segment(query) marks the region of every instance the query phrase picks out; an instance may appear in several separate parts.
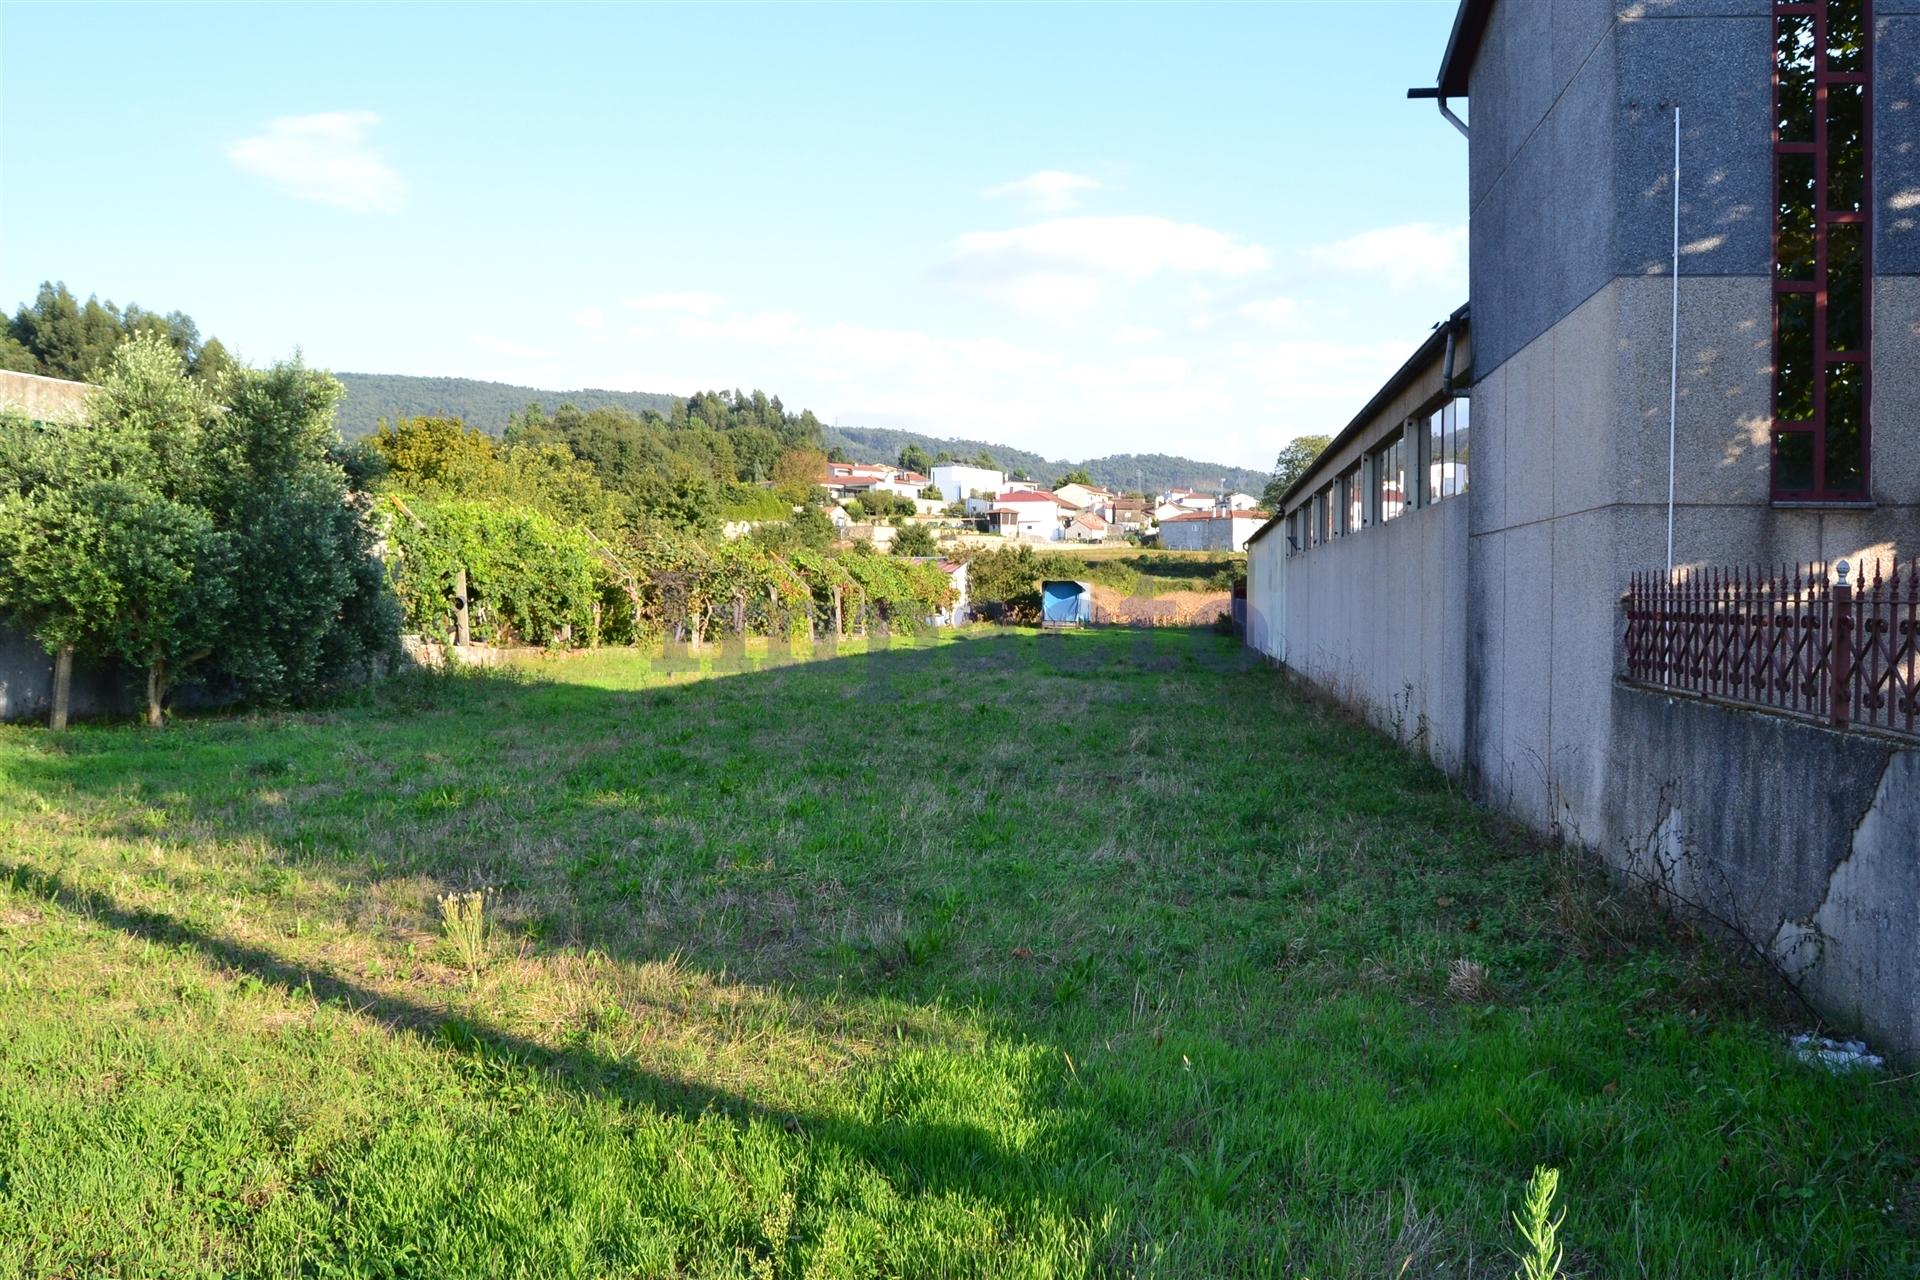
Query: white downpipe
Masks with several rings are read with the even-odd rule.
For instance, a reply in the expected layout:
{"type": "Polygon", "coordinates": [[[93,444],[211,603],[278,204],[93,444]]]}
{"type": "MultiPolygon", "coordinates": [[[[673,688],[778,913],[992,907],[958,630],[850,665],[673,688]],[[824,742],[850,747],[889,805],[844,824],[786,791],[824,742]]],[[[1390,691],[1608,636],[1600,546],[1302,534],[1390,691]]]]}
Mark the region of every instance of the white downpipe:
{"type": "Polygon", "coordinates": [[[1680,112],[1677,105],[1674,111],[1673,199],[1672,220],[1672,290],[1670,330],[1669,461],[1666,534],[1666,569],[1670,582],[1674,567],[1675,494],[1676,479],[1678,330],[1680,254],[1680,155],[1681,141],[1680,112]]]}

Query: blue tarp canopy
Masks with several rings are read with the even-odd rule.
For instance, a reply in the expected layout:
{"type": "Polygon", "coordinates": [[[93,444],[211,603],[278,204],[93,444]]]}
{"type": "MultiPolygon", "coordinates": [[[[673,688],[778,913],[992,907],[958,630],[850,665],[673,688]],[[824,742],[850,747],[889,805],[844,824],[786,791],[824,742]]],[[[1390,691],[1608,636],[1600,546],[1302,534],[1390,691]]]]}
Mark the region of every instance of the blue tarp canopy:
{"type": "Polygon", "coordinates": [[[1048,580],[1041,584],[1042,622],[1054,624],[1089,623],[1093,621],[1093,599],[1090,584],[1069,580],[1048,580]]]}

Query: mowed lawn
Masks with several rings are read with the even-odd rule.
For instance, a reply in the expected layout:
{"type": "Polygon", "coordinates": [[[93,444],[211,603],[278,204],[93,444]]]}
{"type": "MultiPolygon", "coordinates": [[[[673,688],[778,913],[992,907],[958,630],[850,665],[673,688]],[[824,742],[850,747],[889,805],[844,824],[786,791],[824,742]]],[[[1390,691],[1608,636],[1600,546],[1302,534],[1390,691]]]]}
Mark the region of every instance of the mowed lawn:
{"type": "Polygon", "coordinates": [[[616,652],[550,660],[519,673],[407,678],[334,710],[184,720],[165,729],[0,730],[0,1274],[8,1276],[1508,1276],[1519,1193],[1536,1164],[1561,1168],[1568,1274],[1594,1278],[1920,1275],[1920,1089],[1889,1073],[1835,1077],[1793,1062],[1780,1035],[1794,1010],[1720,947],[1671,929],[1588,869],[1479,813],[1437,772],[1310,700],[1212,633],[982,633],[705,676],[616,652]],[[439,895],[488,889],[491,946],[473,975],[441,935],[439,895]]]}

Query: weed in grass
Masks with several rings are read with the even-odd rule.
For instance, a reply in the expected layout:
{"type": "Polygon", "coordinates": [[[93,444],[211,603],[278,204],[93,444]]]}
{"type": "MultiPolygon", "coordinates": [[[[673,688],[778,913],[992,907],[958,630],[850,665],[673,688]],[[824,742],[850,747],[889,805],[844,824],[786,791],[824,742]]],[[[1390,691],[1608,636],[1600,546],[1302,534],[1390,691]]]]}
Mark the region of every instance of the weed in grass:
{"type": "Polygon", "coordinates": [[[1517,1255],[1520,1265],[1514,1274],[1514,1280],[1557,1280],[1565,1251],[1557,1239],[1565,1217],[1564,1205],[1556,1216],[1553,1211],[1560,1178],[1559,1169],[1536,1167],[1527,1185],[1522,1208],[1512,1216],[1524,1245],[1517,1255]]]}
{"type": "Polygon", "coordinates": [[[1478,962],[1467,958],[1457,958],[1449,964],[1446,987],[1448,995],[1457,1001],[1468,1004],[1483,1004],[1490,996],[1490,987],[1485,966],[1478,962]]]}
{"type": "Polygon", "coordinates": [[[486,890],[441,895],[438,900],[443,944],[455,961],[467,970],[470,981],[476,980],[488,957],[489,946],[486,890]]]}
{"type": "Polygon", "coordinates": [[[1229,1159],[1224,1139],[1216,1142],[1211,1151],[1198,1160],[1186,1153],[1178,1153],[1179,1163],[1186,1171],[1191,1188],[1200,1202],[1211,1211],[1224,1210],[1233,1199],[1235,1190],[1257,1157],[1258,1152],[1249,1152],[1237,1159],[1229,1159]]]}

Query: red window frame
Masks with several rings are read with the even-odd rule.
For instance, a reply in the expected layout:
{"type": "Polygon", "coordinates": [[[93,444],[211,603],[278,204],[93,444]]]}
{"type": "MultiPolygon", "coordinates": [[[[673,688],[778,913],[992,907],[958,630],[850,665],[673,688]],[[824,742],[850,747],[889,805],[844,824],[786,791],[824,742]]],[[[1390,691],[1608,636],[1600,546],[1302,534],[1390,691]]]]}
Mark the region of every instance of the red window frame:
{"type": "Polygon", "coordinates": [[[1770,438],[1771,492],[1775,501],[1865,501],[1871,495],[1871,454],[1872,184],[1873,118],[1872,88],[1873,0],[1858,0],[1862,41],[1859,71],[1833,71],[1828,66],[1829,0],[1784,0],[1774,5],[1772,167],[1773,246],[1770,301],[1775,373],[1770,390],[1772,432],[1770,438]],[[1815,191],[1813,229],[1814,267],[1811,281],[1785,279],[1781,254],[1781,157],[1799,154],[1811,155],[1815,191]],[[1814,27],[1813,140],[1808,142],[1783,141],[1780,127],[1783,111],[1779,41],[1784,19],[1810,17],[1814,27]],[[1830,210],[1829,87],[1861,85],[1861,198],[1858,212],[1830,210]],[[1805,421],[1781,418],[1782,297],[1793,294],[1813,294],[1812,417],[1805,421]],[[1829,230],[1836,225],[1858,225],[1860,240],[1859,342],[1853,351],[1828,351],[1829,289],[1829,230]],[[1828,481],[1828,370],[1842,364],[1857,365],[1860,384],[1859,477],[1852,485],[1838,486],[1828,481]],[[1811,487],[1786,487],[1781,480],[1781,441],[1788,436],[1810,436],[1812,456],[1811,487]]]}

